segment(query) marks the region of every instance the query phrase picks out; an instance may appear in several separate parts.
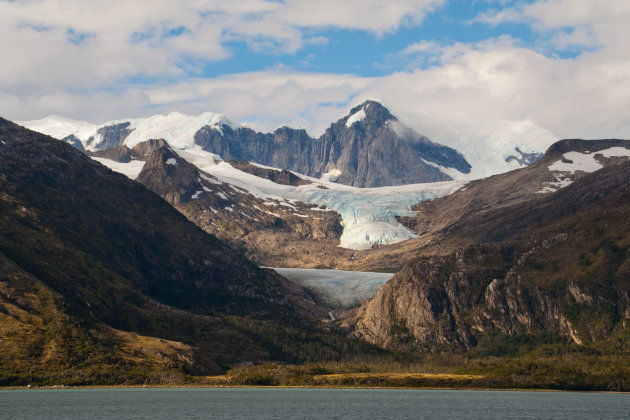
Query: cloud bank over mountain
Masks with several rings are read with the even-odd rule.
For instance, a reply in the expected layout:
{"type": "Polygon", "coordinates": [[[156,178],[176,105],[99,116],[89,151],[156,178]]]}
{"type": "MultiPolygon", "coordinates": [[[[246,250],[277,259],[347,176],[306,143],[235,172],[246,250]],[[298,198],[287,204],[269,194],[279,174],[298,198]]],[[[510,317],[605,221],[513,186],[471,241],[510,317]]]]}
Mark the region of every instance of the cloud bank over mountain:
{"type": "Polygon", "coordinates": [[[33,119],[55,114],[96,122],[135,115],[143,116],[176,110],[193,114],[211,110],[267,131],[283,124],[305,127],[313,137],[321,134],[331,119],[365,99],[379,99],[404,122],[426,135],[435,136],[432,127],[465,127],[468,132],[478,130],[492,132],[508,122],[542,127],[558,137],[627,137],[630,125],[626,110],[630,104],[630,56],[625,45],[630,33],[626,23],[630,17],[630,5],[624,1],[609,2],[552,0],[522,2],[486,1],[464,6],[453,1],[368,1],[357,8],[352,2],[260,1],[229,2],[219,1],[158,2],[138,1],[83,2],[76,0],[0,1],[0,34],[3,41],[3,67],[0,73],[0,114],[15,119],[33,119]],[[445,26],[450,32],[441,35],[435,28],[445,26]]]}

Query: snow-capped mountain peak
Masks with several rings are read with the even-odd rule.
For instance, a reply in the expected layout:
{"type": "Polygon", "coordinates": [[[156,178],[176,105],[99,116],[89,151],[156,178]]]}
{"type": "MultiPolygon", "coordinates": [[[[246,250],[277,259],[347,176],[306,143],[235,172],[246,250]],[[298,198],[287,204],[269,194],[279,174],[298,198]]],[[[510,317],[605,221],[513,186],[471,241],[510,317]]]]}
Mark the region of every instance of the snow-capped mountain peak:
{"type": "Polygon", "coordinates": [[[156,115],[146,118],[126,119],[109,121],[98,125],[57,116],[50,116],[40,120],[21,122],[25,127],[59,139],[65,139],[72,135],[78,139],[86,150],[92,151],[124,144],[132,149],[138,143],[149,139],[162,138],[177,148],[189,148],[194,146],[194,134],[207,125],[223,134],[223,127],[227,126],[234,130],[242,126],[230,120],[222,114],[207,112],[197,116],[188,115],[177,112],[173,112],[166,115],[156,115]]]}

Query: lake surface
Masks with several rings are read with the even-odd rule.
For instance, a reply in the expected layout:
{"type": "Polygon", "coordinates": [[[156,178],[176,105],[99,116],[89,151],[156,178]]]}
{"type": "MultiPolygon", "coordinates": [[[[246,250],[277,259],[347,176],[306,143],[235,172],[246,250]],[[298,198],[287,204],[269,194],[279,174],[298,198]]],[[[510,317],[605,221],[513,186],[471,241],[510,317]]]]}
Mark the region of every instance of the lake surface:
{"type": "Polygon", "coordinates": [[[121,388],[117,389],[32,389],[0,391],[0,418],[13,419],[41,418],[52,419],[97,419],[124,418],[145,419],[208,418],[231,419],[237,418],[252,419],[412,419],[469,419],[473,418],[496,419],[628,419],[630,415],[630,394],[618,394],[490,391],[394,390],[370,389],[292,389],[270,388],[121,388]]]}
{"type": "Polygon", "coordinates": [[[347,307],[356,306],[364,300],[375,296],[379,290],[394,274],[390,273],[366,272],[320,269],[283,268],[269,267],[288,279],[292,280],[305,287],[315,294],[324,302],[334,307],[347,307]]]}

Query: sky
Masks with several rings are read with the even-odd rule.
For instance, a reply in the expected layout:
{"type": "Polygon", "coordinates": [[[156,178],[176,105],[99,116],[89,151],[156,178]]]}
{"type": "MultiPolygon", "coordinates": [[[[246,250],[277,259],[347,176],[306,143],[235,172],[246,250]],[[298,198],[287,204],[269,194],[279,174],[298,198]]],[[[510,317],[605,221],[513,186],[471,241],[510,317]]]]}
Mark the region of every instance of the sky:
{"type": "Polygon", "coordinates": [[[206,111],[217,112],[261,130],[271,130],[284,124],[306,128],[313,137],[321,134],[330,123],[342,117],[354,105],[366,99],[378,99],[405,123],[423,132],[440,125],[489,132],[511,125],[541,128],[560,138],[630,138],[630,0],[387,0],[0,0],[0,116],[14,120],[32,120],[54,114],[99,124],[112,119],[142,117],[176,111],[195,115],[206,111]]]}

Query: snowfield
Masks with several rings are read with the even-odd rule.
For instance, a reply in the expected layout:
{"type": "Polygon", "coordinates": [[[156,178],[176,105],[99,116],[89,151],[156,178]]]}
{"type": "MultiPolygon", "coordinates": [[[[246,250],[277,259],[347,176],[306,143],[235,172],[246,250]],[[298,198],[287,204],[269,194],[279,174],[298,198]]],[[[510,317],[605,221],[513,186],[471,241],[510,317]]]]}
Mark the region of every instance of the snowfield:
{"type": "Polygon", "coordinates": [[[295,282],[308,289],[325,302],[334,307],[349,307],[357,305],[366,299],[373,298],[381,287],[395,274],[391,273],[381,273],[349,271],[316,269],[281,268],[271,268],[281,275],[295,282]]]}
{"type": "Polygon", "coordinates": [[[565,176],[567,172],[573,174],[578,171],[591,173],[603,168],[602,164],[595,159],[599,154],[605,158],[618,157],[630,157],[630,149],[622,147],[612,147],[594,153],[588,152],[583,153],[574,151],[563,154],[563,159],[557,161],[548,166],[548,169],[553,172],[557,182],[548,183],[539,193],[547,193],[554,192],[571,184],[573,181],[565,176]]]}
{"type": "Polygon", "coordinates": [[[514,170],[523,166],[513,160],[506,162],[506,158],[510,156],[521,157],[516,148],[526,153],[538,152],[543,154],[549,146],[556,142],[559,138],[549,131],[530,121],[511,121],[503,120],[491,121],[486,124],[481,125],[477,122],[470,122],[442,119],[426,116],[421,119],[409,119],[408,125],[434,142],[454,148],[463,155],[472,168],[470,174],[464,174],[450,168],[450,172],[440,168],[445,173],[457,180],[471,180],[484,178],[489,176],[514,170]]]}
{"type": "Polygon", "coordinates": [[[86,150],[95,151],[100,141],[98,130],[104,127],[125,123],[129,123],[127,129],[132,132],[125,140],[124,144],[130,148],[143,141],[160,138],[166,140],[171,146],[181,148],[189,147],[194,144],[194,134],[205,126],[209,126],[218,131],[222,134],[222,126],[228,126],[234,129],[242,126],[231,121],[221,114],[207,112],[197,116],[192,116],[176,112],[165,115],[157,115],[146,118],[116,120],[97,125],[57,116],[51,116],[40,120],[17,122],[30,129],[61,140],[71,134],[75,135],[82,143],[86,150]],[[95,137],[94,141],[90,145],[86,144],[90,137],[95,137]]]}
{"type": "Polygon", "coordinates": [[[118,162],[104,158],[96,157],[92,157],[92,159],[97,161],[102,164],[114,171],[126,175],[129,179],[135,180],[141,172],[145,162],[138,160],[133,160],[127,163],[118,162]]]}

